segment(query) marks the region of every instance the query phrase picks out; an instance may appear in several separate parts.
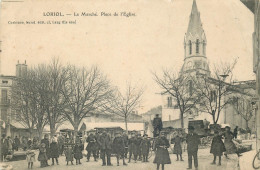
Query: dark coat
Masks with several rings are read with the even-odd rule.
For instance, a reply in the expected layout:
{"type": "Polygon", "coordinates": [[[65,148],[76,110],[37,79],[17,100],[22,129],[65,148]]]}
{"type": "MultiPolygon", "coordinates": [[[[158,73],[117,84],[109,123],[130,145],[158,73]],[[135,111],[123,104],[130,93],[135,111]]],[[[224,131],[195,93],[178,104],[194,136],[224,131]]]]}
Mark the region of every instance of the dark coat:
{"type": "Polygon", "coordinates": [[[177,136],[173,139],[174,147],[173,153],[176,154],[182,154],[182,150],[181,146],[182,138],[178,136],[177,136]]]}
{"type": "Polygon", "coordinates": [[[88,152],[91,151],[95,151],[97,147],[97,141],[95,136],[91,134],[91,135],[88,136],[86,140],[86,141],[88,144],[86,148],[86,149],[88,152]]]}
{"type": "Polygon", "coordinates": [[[122,137],[124,141],[125,147],[128,147],[128,140],[129,140],[127,135],[123,135],[122,137]]]}
{"type": "Polygon", "coordinates": [[[83,157],[82,151],[84,146],[80,144],[76,144],[74,147],[74,158],[77,160],[84,158],[83,157]]]}
{"type": "Polygon", "coordinates": [[[139,143],[137,139],[137,137],[133,137],[129,139],[129,147],[128,145],[129,149],[129,152],[132,152],[134,155],[138,153],[138,147],[139,147],[138,143],[139,143]]]}
{"type": "Polygon", "coordinates": [[[161,118],[154,118],[153,123],[154,130],[155,129],[157,129],[161,131],[161,130],[163,126],[161,118]]]}
{"type": "Polygon", "coordinates": [[[52,142],[50,145],[50,153],[49,154],[50,158],[58,158],[59,156],[59,147],[57,142],[52,142]]]}
{"type": "Polygon", "coordinates": [[[226,132],[224,133],[225,141],[224,139],[224,144],[226,151],[227,154],[232,154],[237,152],[237,149],[235,145],[232,140],[233,139],[233,135],[232,132],[226,132]]]}
{"type": "Polygon", "coordinates": [[[16,137],[14,140],[14,142],[17,147],[20,146],[20,142],[19,138],[16,137]]]}
{"type": "Polygon", "coordinates": [[[8,153],[8,147],[9,143],[8,145],[8,139],[5,138],[1,140],[1,151],[3,155],[7,155],[8,153]]]}
{"type": "Polygon", "coordinates": [[[125,145],[123,137],[115,137],[114,141],[113,142],[113,150],[115,154],[119,155],[123,155],[125,152],[125,145]]]}
{"type": "Polygon", "coordinates": [[[97,151],[100,150],[100,146],[98,142],[100,139],[101,134],[97,133],[95,136],[96,140],[96,149],[97,151]]]}
{"type": "Polygon", "coordinates": [[[101,150],[111,150],[112,148],[112,143],[111,139],[109,135],[105,133],[103,133],[100,137],[98,141],[99,146],[101,150]]]}
{"type": "Polygon", "coordinates": [[[198,150],[198,145],[200,144],[200,140],[199,136],[195,133],[192,134],[194,135],[189,134],[187,135],[186,140],[187,144],[187,148],[188,152],[197,152],[198,150]]]}
{"type": "Polygon", "coordinates": [[[155,143],[156,155],[154,160],[153,163],[162,164],[171,164],[171,162],[168,150],[166,149],[170,146],[169,142],[166,137],[160,137],[156,139],[155,143]]]}
{"type": "Polygon", "coordinates": [[[66,161],[73,161],[74,154],[73,151],[72,146],[71,148],[67,148],[65,149],[65,153],[66,161]]]}
{"type": "Polygon", "coordinates": [[[141,151],[143,155],[148,155],[151,145],[150,140],[148,139],[143,139],[140,146],[141,146],[141,151]]]}
{"type": "Polygon", "coordinates": [[[39,150],[38,161],[44,161],[48,160],[48,158],[46,154],[46,149],[47,148],[40,146],[39,150]]]}
{"type": "Polygon", "coordinates": [[[45,144],[46,152],[47,157],[50,158],[50,149],[49,140],[47,139],[43,139],[42,138],[41,143],[44,143],[45,144]]]}
{"type": "Polygon", "coordinates": [[[64,145],[65,141],[65,138],[63,136],[59,136],[57,140],[58,140],[58,142],[59,146],[60,146],[64,145]]]}
{"type": "Polygon", "coordinates": [[[217,135],[219,136],[214,136],[212,142],[210,152],[211,153],[217,156],[222,156],[223,152],[227,151],[226,150],[223,142],[221,136],[217,135]]]}

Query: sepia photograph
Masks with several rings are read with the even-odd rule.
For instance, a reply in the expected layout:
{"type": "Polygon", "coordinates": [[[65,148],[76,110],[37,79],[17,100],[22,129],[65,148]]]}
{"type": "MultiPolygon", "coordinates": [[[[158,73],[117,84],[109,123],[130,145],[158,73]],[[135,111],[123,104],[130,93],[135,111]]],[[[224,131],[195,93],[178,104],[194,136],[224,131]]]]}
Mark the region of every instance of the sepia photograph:
{"type": "Polygon", "coordinates": [[[0,170],[26,170],[30,169],[63,170],[87,169],[92,170],[132,170],[136,169],[149,170],[183,170],[187,169],[200,170],[260,170],[260,0],[36,0],[0,0],[0,170]]]}

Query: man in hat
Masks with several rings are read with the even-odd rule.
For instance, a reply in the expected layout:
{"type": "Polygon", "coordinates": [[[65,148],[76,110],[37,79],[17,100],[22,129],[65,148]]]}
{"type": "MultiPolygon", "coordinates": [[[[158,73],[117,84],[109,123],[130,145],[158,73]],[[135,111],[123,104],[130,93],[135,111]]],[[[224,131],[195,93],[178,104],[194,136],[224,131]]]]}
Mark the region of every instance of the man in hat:
{"type": "Polygon", "coordinates": [[[18,151],[18,149],[20,145],[20,141],[18,137],[16,136],[15,135],[14,144],[14,148],[13,149],[17,151],[18,151]]]}
{"type": "Polygon", "coordinates": [[[197,159],[198,146],[200,143],[200,139],[198,135],[194,132],[194,128],[193,126],[189,126],[188,129],[188,134],[186,140],[187,144],[188,158],[188,168],[186,169],[192,169],[192,156],[194,160],[194,165],[196,170],[198,169],[198,157],[197,159]]]}
{"type": "MultiPolygon", "coordinates": [[[[97,160],[100,156],[100,147],[98,142],[96,144],[96,152],[95,150],[96,154],[96,155],[97,160]]],[[[99,141],[99,139],[101,135],[101,133],[100,132],[96,132],[95,137],[97,141],[99,141]]]]}
{"type": "Polygon", "coordinates": [[[101,153],[100,157],[101,157],[103,164],[102,162],[102,166],[114,166],[111,163],[111,156],[112,146],[112,142],[110,136],[105,132],[107,131],[103,131],[101,136],[100,137],[98,141],[98,143],[100,147],[101,153]],[[106,158],[107,156],[107,160],[106,162],[106,158]]]}
{"type": "Polygon", "coordinates": [[[161,164],[162,166],[162,170],[164,170],[164,165],[167,164],[171,164],[171,162],[168,150],[167,148],[171,147],[170,146],[170,144],[163,131],[161,131],[158,137],[157,139],[156,137],[155,143],[155,147],[154,145],[156,152],[154,153],[156,153],[153,163],[156,163],[157,165],[157,170],[159,170],[161,164]]]}
{"type": "Polygon", "coordinates": [[[159,135],[160,131],[162,130],[163,126],[161,118],[159,118],[159,114],[156,114],[156,116],[153,121],[153,125],[154,131],[153,130],[154,137],[160,136],[159,135]]]}
{"type": "Polygon", "coordinates": [[[124,132],[122,136],[124,141],[125,146],[124,157],[127,158],[128,150],[128,140],[129,142],[128,136],[126,132],[124,132]]]}
{"type": "Polygon", "coordinates": [[[96,159],[96,146],[97,146],[96,142],[96,138],[94,134],[92,133],[87,137],[86,141],[88,144],[86,148],[86,149],[88,153],[87,154],[87,161],[88,163],[91,155],[92,152],[94,159],[94,161],[98,161],[96,159]]]}
{"type": "Polygon", "coordinates": [[[141,143],[141,150],[143,158],[143,162],[148,162],[148,156],[151,145],[149,138],[148,140],[148,136],[149,135],[145,134],[143,135],[143,139],[141,143]]]}
{"type": "Polygon", "coordinates": [[[140,133],[139,135],[138,133],[137,138],[137,147],[138,155],[139,159],[137,160],[142,161],[142,155],[141,148],[141,144],[143,139],[140,133]]]}
{"type": "Polygon", "coordinates": [[[134,132],[131,134],[131,138],[129,140],[129,159],[128,163],[132,162],[131,161],[132,154],[134,155],[134,159],[136,163],[137,162],[138,150],[138,145],[137,136],[134,132]]]}
{"type": "Polygon", "coordinates": [[[122,137],[120,132],[118,132],[117,131],[116,136],[113,142],[113,148],[115,155],[116,153],[117,162],[117,166],[119,166],[119,160],[121,156],[123,160],[123,165],[128,165],[125,162],[124,151],[125,153],[125,145],[123,137],[122,137]]]}

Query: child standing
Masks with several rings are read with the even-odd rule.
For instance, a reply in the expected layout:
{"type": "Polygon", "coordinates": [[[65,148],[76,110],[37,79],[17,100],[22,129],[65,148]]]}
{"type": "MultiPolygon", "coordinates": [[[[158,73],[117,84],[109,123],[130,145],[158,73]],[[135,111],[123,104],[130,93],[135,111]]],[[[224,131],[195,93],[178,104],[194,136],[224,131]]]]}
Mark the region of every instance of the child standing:
{"type": "Polygon", "coordinates": [[[67,164],[68,166],[68,162],[71,162],[71,165],[73,165],[73,150],[71,145],[67,145],[65,152],[65,153],[67,164]]]}
{"type": "Polygon", "coordinates": [[[47,162],[48,158],[46,152],[46,148],[44,143],[43,142],[40,146],[39,151],[40,151],[38,157],[38,161],[40,161],[40,165],[41,163],[40,167],[44,167],[48,166],[47,162]]]}
{"type": "Polygon", "coordinates": [[[26,157],[28,164],[28,169],[31,168],[31,170],[33,166],[33,162],[35,162],[35,155],[34,151],[31,150],[31,147],[29,147],[28,151],[26,153],[27,156],[26,157]]]}
{"type": "Polygon", "coordinates": [[[218,166],[222,165],[221,164],[221,157],[224,151],[225,152],[226,150],[224,144],[222,140],[222,138],[218,131],[214,131],[214,135],[211,146],[210,153],[212,153],[214,155],[214,159],[212,163],[210,164],[216,164],[216,159],[217,155],[219,157],[219,161],[218,166]]]}
{"type": "Polygon", "coordinates": [[[179,136],[181,136],[178,132],[177,134],[173,141],[174,145],[174,148],[173,153],[177,155],[177,160],[175,161],[179,161],[179,155],[180,157],[180,161],[183,161],[182,156],[182,146],[181,148],[182,138],[179,136]]]}
{"type": "Polygon", "coordinates": [[[83,147],[83,146],[80,141],[76,141],[76,145],[74,147],[74,157],[76,160],[76,165],[81,164],[80,159],[84,158],[83,157],[82,153],[83,147]]]}
{"type": "Polygon", "coordinates": [[[57,141],[57,140],[54,136],[52,139],[52,143],[50,145],[50,158],[52,158],[52,165],[54,165],[54,158],[56,160],[56,164],[59,165],[58,159],[59,155],[59,147],[57,141]]]}

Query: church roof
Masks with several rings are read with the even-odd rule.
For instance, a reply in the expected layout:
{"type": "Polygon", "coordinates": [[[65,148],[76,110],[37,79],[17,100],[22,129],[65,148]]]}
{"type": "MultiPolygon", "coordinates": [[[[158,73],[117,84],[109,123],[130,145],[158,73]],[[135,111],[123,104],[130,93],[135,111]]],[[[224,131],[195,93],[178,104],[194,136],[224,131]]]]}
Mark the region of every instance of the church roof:
{"type": "Polygon", "coordinates": [[[195,36],[197,33],[200,38],[203,35],[204,31],[202,27],[201,19],[200,18],[200,14],[198,10],[196,0],[193,0],[192,11],[191,9],[190,19],[187,32],[187,35],[191,34],[191,35],[195,36]]]}

